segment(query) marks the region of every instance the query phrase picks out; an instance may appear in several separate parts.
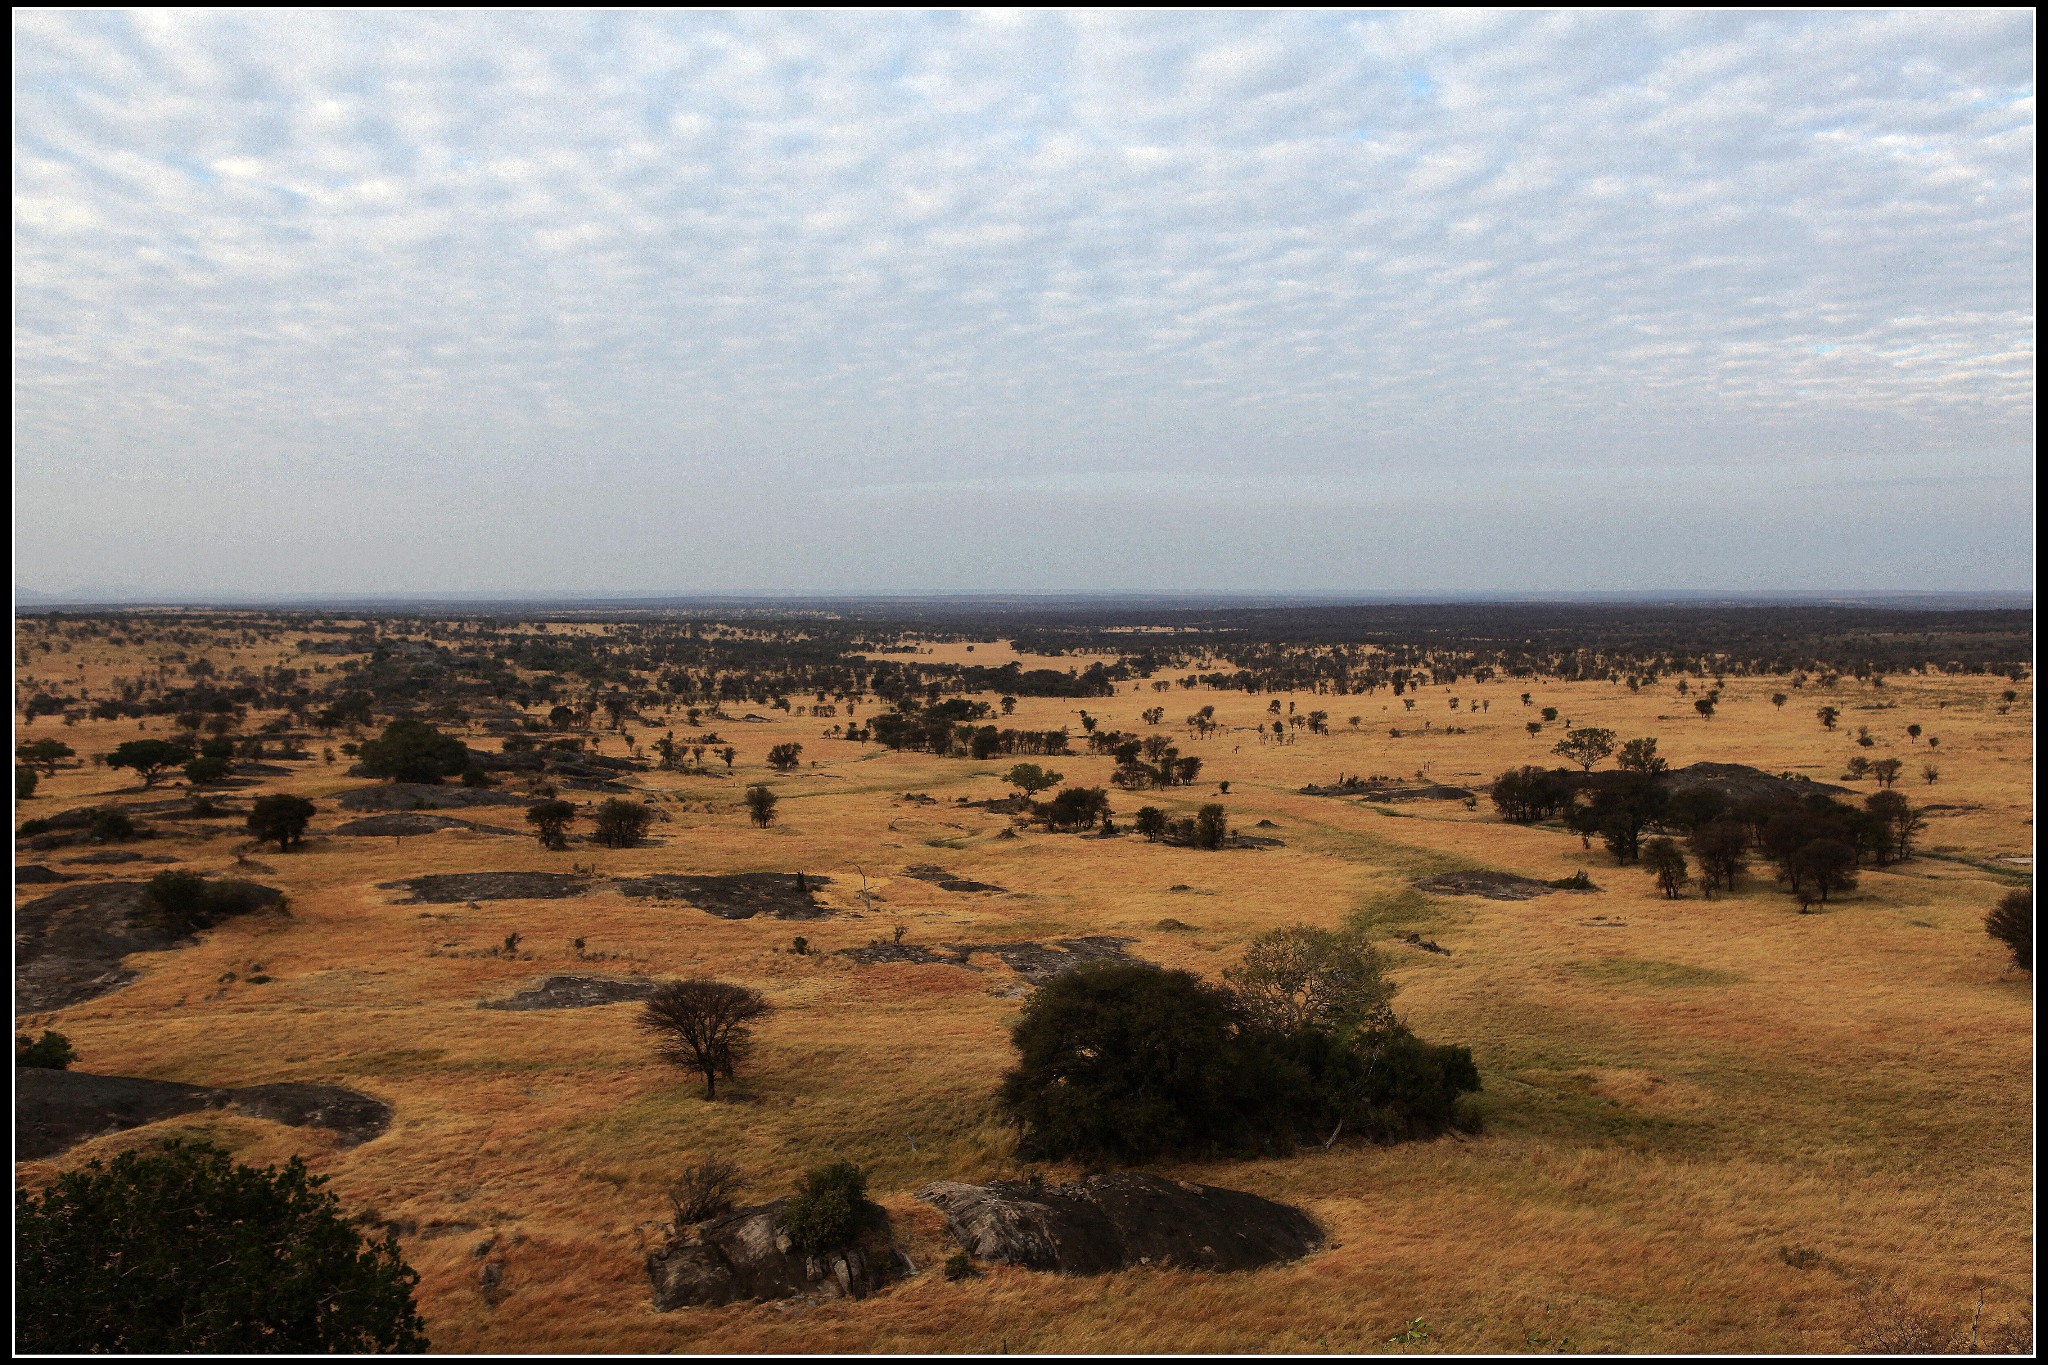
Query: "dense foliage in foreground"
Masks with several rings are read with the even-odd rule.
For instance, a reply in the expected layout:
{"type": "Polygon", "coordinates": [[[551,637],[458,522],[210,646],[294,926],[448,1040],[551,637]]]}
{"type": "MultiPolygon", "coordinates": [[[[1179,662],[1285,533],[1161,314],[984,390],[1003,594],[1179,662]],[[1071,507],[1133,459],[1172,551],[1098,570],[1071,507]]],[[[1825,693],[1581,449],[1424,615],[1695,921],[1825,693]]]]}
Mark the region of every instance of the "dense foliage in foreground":
{"type": "Polygon", "coordinates": [[[152,1152],[129,1152],[60,1177],[43,1195],[16,1191],[17,1349],[24,1352],[231,1353],[425,1351],[429,1345],[412,1297],[419,1276],[401,1259],[395,1240],[368,1244],[295,1156],[283,1170],[243,1166],[208,1144],[171,1142],[152,1152]]]}

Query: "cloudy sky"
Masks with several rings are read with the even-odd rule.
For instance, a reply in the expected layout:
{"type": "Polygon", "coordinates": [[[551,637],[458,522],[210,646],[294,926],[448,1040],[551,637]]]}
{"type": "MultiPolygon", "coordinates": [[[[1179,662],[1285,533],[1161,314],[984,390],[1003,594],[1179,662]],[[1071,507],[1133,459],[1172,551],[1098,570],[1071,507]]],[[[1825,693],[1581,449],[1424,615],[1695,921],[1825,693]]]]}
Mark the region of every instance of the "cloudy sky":
{"type": "Polygon", "coordinates": [[[1788,14],[15,13],[15,573],[29,589],[166,593],[1099,590],[1963,589],[2024,587],[2032,575],[2034,111],[2030,12],[1788,14]]]}

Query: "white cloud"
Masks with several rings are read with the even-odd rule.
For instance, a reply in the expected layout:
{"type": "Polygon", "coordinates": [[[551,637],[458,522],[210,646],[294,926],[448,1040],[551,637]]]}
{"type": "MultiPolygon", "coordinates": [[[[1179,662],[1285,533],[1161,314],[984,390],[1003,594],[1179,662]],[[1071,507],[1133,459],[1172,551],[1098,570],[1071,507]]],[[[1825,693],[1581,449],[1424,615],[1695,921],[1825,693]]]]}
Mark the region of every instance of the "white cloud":
{"type": "MultiPolygon", "coordinates": [[[[603,469],[588,491],[737,509],[689,542],[772,585],[787,557],[752,531],[807,486],[916,487],[963,477],[1119,492],[1169,469],[1197,479],[1273,476],[1272,534],[1327,480],[1428,466],[1447,482],[1415,516],[1457,538],[1499,471],[1564,466],[1581,480],[1664,463],[1697,475],[1700,489],[1769,475],[1789,449],[1852,477],[1875,461],[2001,458],[2013,497],[2033,424],[2033,27],[2019,12],[1749,13],[610,13],[37,11],[16,16],[16,438],[27,575],[69,573],[124,552],[104,527],[150,514],[152,486],[203,483],[221,461],[297,472],[241,490],[271,517],[295,517],[431,467],[426,497],[603,469]],[[77,497],[81,470],[106,480],[115,516],[77,497]]],[[[492,557],[489,524],[473,518],[416,558],[422,581],[492,557]]],[[[1814,547],[1751,544],[1795,578],[1823,563],[1814,547]]],[[[1288,560],[1298,587],[1347,585],[1352,568],[1288,560]]],[[[1186,578],[1178,541],[1162,537],[1147,582],[1186,578]]],[[[1088,545],[1063,547],[1086,583],[1088,545]]]]}

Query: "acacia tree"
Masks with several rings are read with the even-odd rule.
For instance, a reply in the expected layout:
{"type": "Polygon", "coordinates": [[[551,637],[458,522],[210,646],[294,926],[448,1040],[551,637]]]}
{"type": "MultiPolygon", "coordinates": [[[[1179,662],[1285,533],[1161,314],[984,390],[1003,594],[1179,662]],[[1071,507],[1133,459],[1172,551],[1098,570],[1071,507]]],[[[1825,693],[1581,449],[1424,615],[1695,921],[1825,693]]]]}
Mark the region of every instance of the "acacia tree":
{"type": "Polygon", "coordinates": [[[1568,731],[1567,737],[1554,746],[1553,752],[1579,764],[1585,772],[1613,753],[1616,746],[1615,732],[1609,729],[1594,727],[1585,727],[1568,731]]]}
{"type": "Polygon", "coordinates": [[[766,786],[757,785],[747,789],[744,800],[754,825],[759,828],[766,828],[773,824],[778,797],[766,786]]]}
{"type": "Polygon", "coordinates": [[[1249,1023],[1282,1034],[1310,1028],[1329,1030],[1380,1029],[1394,1025],[1391,1002],[1395,987],[1384,976],[1384,963],[1371,944],[1355,936],[1296,924],[1266,932],[1253,940],[1240,963],[1222,973],[1233,989],[1249,1023]]]}
{"type": "Polygon", "coordinates": [[[1657,755],[1658,740],[1652,736],[1628,740],[1621,745],[1616,761],[1618,769],[1653,775],[1663,773],[1669,769],[1668,762],[1657,755]]]}
{"type": "Polygon", "coordinates": [[[578,814],[575,804],[565,800],[552,799],[539,802],[528,808],[525,819],[534,826],[537,839],[543,848],[553,851],[566,850],[568,841],[567,830],[578,814]]]}
{"type": "Polygon", "coordinates": [[[1823,725],[1824,729],[1830,731],[1834,730],[1840,716],[1839,710],[1832,706],[1823,706],[1817,710],[1816,715],[1823,725]]]}
{"type": "Polygon", "coordinates": [[[44,777],[53,777],[59,762],[63,759],[73,757],[76,753],[71,746],[53,738],[43,738],[21,744],[17,749],[17,758],[19,762],[32,768],[40,768],[44,777]]]}
{"type": "Polygon", "coordinates": [[[730,1079],[751,1045],[751,1024],[771,1012],[771,1007],[756,989],[701,977],[666,984],[648,998],[636,1023],[656,1040],[657,1053],[666,1061],[697,1072],[704,1078],[706,1100],[714,1100],[717,1080],[730,1079]]]}
{"type": "Polygon", "coordinates": [[[105,757],[105,766],[116,769],[125,768],[134,770],[141,779],[145,788],[153,787],[165,771],[193,760],[193,753],[183,746],[164,740],[147,739],[126,741],[105,757]]]}
{"type": "Polygon", "coordinates": [[[786,772],[795,768],[798,764],[802,747],[801,744],[791,742],[778,744],[770,748],[767,755],[767,763],[778,771],[786,772]]]}
{"type": "Polygon", "coordinates": [[[1013,766],[1005,776],[1005,781],[1022,791],[1027,798],[1033,798],[1040,792],[1058,785],[1064,778],[1063,774],[1032,763],[1020,763],[1013,766]]]}

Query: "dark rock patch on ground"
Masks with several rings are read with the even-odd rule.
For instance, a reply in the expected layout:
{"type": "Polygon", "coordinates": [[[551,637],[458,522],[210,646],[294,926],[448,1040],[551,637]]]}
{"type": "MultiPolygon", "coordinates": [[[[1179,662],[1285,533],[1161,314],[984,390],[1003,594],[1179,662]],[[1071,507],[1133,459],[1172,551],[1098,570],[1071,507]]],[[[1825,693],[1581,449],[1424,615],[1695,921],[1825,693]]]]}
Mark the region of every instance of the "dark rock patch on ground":
{"type": "Polygon", "coordinates": [[[63,883],[72,880],[71,876],[57,872],[47,866],[33,865],[18,865],[15,870],[15,886],[63,883]]]}
{"type": "Polygon", "coordinates": [[[1518,901],[1530,899],[1566,890],[1541,881],[1507,873],[1487,871],[1468,871],[1441,874],[1416,881],[1414,887],[1429,894],[1452,896],[1478,896],[1492,900],[1518,901]]]}
{"type": "Polygon", "coordinates": [[[722,875],[657,874],[640,878],[620,879],[613,884],[623,895],[668,900],[681,900],[720,918],[739,920],[763,915],[786,920],[813,920],[828,917],[834,911],[815,902],[813,891],[831,884],[831,878],[812,874],[788,873],[743,873],[722,875]]]}
{"type": "Polygon", "coordinates": [[[399,904],[446,904],[488,900],[569,898],[586,894],[592,885],[589,878],[575,874],[536,872],[483,872],[463,874],[429,874],[378,884],[378,889],[409,891],[410,897],[399,904]]]}
{"type": "Polygon", "coordinates": [[[337,804],[344,810],[366,812],[407,811],[417,809],[449,809],[491,806],[528,805],[526,798],[487,789],[427,784],[389,783],[348,792],[339,797],[337,804]]]}
{"type": "Polygon", "coordinates": [[[824,1298],[863,1298],[914,1269],[896,1246],[885,1214],[878,1217],[853,1245],[842,1251],[813,1258],[796,1249],[789,1239],[783,1216],[786,1199],[743,1209],[680,1231],[667,1246],[649,1255],[645,1265],[657,1311],[694,1306],[717,1306],[741,1300],[760,1301],[815,1295],[824,1298]]]}
{"type": "Polygon", "coordinates": [[[664,983],[653,979],[626,980],[607,978],[558,975],[546,978],[543,982],[504,999],[480,1001],[477,1007],[482,1009],[517,1011],[569,1009],[645,1000],[664,983]]]}
{"type": "Polygon", "coordinates": [[[997,1182],[979,1186],[944,1181],[927,1187],[916,1196],[944,1213],[953,1236],[967,1254],[979,1260],[1078,1275],[1105,1273],[1140,1265],[1224,1271],[1244,1270],[1300,1258],[1321,1246],[1322,1233],[1304,1212],[1248,1193],[1175,1181],[1153,1175],[1124,1172],[1088,1176],[1075,1185],[1035,1186],[1020,1182],[997,1182]]]}
{"type": "Polygon", "coordinates": [[[221,1109],[291,1125],[325,1127],[339,1134],[339,1146],[354,1146],[378,1136],[390,1125],[391,1106],[364,1094],[336,1086],[299,1083],[281,1083],[239,1088],[211,1088],[172,1082],[25,1067],[16,1074],[16,1160],[47,1159],[93,1137],[207,1109],[221,1109]]]}
{"type": "Polygon", "coordinates": [[[950,892],[1001,892],[1007,890],[1002,887],[961,877],[935,865],[916,865],[904,869],[904,876],[930,883],[950,892]]]}
{"type": "Polygon", "coordinates": [[[350,821],[336,828],[334,834],[356,837],[397,837],[428,834],[447,829],[470,830],[489,834],[506,835],[515,833],[498,827],[452,817],[414,811],[399,811],[350,821]]]}
{"type": "MultiPolygon", "coordinates": [[[[107,994],[132,982],[137,974],[122,967],[122,959],[130,953],[165,950],[193,940],[170,926],[140,882],[108,881],[68,886],[18,907],[15,926],[15,1009],[23,1014],[59,1009],[107,994]]],[[[282,894],[271,888],[245,884],[249,892],[234,907],[239,913],[281,902],[282,894]]]]}
{"type": "Polygon", "coordinates": [[[1301,794],[1317,796],[1355,798],[1371,802],[1403,802],[1417,800],[1462,800],[1476,795],[1472,790],[1446,784],[1374,782],[1353,779],[1335,784],[1305,786],[1301,794]]]}
{"type": "Polygon", "coordinates": [[[1132,960],[1125,948],[1135,939],[1113,936],[1085,936],[1076,938],[1056,940],[1051,943],[1025,942],[949,945],[965,958],[978,953],[995,956],[1013,971],[1035,984],[1042,984],[1089,963],[1132,960]]]}

